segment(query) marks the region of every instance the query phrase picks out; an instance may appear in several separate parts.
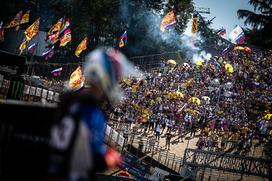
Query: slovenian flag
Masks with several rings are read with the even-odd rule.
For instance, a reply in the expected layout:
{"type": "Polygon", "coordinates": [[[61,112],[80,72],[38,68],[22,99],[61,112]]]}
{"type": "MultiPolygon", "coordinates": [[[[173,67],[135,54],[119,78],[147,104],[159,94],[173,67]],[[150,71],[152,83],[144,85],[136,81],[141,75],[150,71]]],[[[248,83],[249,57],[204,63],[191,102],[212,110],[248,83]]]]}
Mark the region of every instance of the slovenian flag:
{"type": "Polygon", "coordinates": [[[216,32],[216,33],[218,36],[222,36],[226,34],[226,29],[222,28],[221,29],[216,32]]]}
{"type": "Polygon", "coordinates": [[[56,69],[52,71],[51,72],[52,75],[55,76],[60,76],[62,71],[62,67],[57,69],[56,69]]]}
{"type": "Polygon", "coordinates": [[[229,38],[233,43],[238,44],[242,43],[246,38],[244,33],[241,27],[239,26],[237,26],[237,27],[233,29],[229,36],[229,38]]]}

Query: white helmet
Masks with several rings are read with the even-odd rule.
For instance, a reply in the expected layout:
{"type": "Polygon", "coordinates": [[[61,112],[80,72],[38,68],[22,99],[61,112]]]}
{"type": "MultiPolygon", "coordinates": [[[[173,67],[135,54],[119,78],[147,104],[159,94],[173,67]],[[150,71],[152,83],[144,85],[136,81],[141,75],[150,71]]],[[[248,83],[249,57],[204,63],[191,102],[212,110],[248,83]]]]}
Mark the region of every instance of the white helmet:
{"type": "Polygon", "coordinates": [[[101,87],[107,97],[112,103],[116,103],[120,101],[122,97],[122,92],[118,85],[118,83],[122,78],[130,76],[139,76],[141,72],[135,70],[133,66],[122,53],[115,49],[111,48],[100,48],[93,51],[86,57],[86,61],[84,67],[83,73],[85,78],[86,85],[94,84],[97,86],[101,87]]]}

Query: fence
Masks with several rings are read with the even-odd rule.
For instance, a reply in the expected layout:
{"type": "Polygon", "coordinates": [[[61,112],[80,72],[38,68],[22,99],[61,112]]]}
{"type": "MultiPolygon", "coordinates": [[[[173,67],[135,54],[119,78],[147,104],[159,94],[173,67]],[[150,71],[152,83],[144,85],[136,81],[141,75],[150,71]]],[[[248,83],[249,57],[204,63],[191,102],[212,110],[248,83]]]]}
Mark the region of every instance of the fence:
{"type": "Polygon", "coordinates": [[[264,159],[245,156],[241,156],[227,153],[223,152],[215,152],[200,150],[190,149],[186,149],[184,154],[183,165],[188,167],[188,166],[192,168],[199,169],[204,173],[206,168],[220,170],[228,172],[257,176],[267,178],[271,178],[272,175],[271,164],[270,160],[266,160],[264,159]]]}
{"type": "Polygon", "coordinates": [[[108,128],[107,129],[106,134],[107,136],[106,141],[110,144],[118,147],[122,150],[124,151],[125,150],[129,152],[133,152],[136,156],[141,157],[145,155],[146,155],[151,159],[147,159],[149,164],[155,167],[156,166],[165,166],[165,169],[171,169],[172,172],[179,173],[181,169],[182,162],[182,158],[173,153],[158,145],[149,140],[143,140],[141,136],[136,133],[132,133],[124,136],[123,132],[120,128],[122,124],[111,120],[109,124],[111,127],[110,132],[108,128]]]}
{"type": "Polygon", "coordinates": [[[170,52],[159,54],[149,55],[143,56],[139,56],[130,58],[131,61],[137,65],[142,69],[150,69],[156,67],[160,67],[162,62],[164,62],[164,64],[167,60],[172,59],[176,60],[179,62],[181,62],[184,58],[184,56],[182,52],[181,51],[177,51],[175,52],[170,52]]]}

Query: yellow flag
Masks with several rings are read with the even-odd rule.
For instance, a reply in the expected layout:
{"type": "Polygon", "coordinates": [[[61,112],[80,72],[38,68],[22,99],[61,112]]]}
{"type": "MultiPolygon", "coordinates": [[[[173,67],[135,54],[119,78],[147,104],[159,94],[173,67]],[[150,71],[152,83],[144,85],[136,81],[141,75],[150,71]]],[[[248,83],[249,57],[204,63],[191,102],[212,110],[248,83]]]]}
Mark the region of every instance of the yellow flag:
{"type": "Polygon", "coordinates": [[[62,46],[66,46],[67,43],[71,41],[72,37],[71,36],[71,31],[69,27],[66,31],[65,29],[64,35],[59,39],[60,41],[60,46],[59,44],[60,48],[62,46]]]}
{"type": "Polygon", "coordinates": [[[21,55],[22,54],[24,49],[26,49],[26,43],[27,43],[26,39],[24,39],[19,48],[20,52],[19,55],[21,55]]]}
{"type": "Polygon", "coordinates": [[[70,89],[75,91],[79,89],[83,86],[84,80],[84,78],[82,74],[81,68],[79,65],[78,68],[70,75],[69,84],[70,89]]]}
{"type": "Polygon", "coordinates": [[[21,24],[28,23],[29,21],[30,10],[28,10],[22,17],[20,23],[21,24]]]}
{"type": "Polygon", "coordinates": [[[163,33],[164,31],[174,27],[177,22],[176,16],[174,12],[175,11],[170,11],[170,12],[166,14],[164,18],[162,20],[160,28],[160,29],[163,33]]]}
{"type": "Polygon", "coordinates": [[[24,33],[25,33],[26,39],[28,41],[29,41],[38,34],[40,25],[40,18],[38,18],[31,26],[26,29],[24,33]]]}
{"type": "Polygon", "coordinates": [[[5,26],[5,28],[11,28],[16,27],[20,25],[20,23],[22,16],[22,11],[20,11],[10,23],[5,26]]]}
{"type": "Polygon", "coordinates": [[[192,31],[192,33],[197,33],[198,29],[198,18],[197,14],[194,14],[193,17],[192,31]]]}
{"type": "Polygon", "coordinates": [[[59,32],[62,28],[63,21],[64,21],[62,17],[59,21],[58,19],[58,22],[52,26],[48,32],[48,35],[52,34],[54,32],[58,31],[59,32]]]}
{"type": "Polygon", "coordinates": [[[76,50],[75,49],[75,54],[78,58],[80,55],[80,54],[82,51],[87,49],[87,47],[88,37],[85,37],[78,46],[76,50]]]}
{"type": "Polygon", "coordinates": [[[122,38],[119,43],[119,47],[122,48],[120,47],[124,47],[125,43],[124,45],[124,42],[122,38]]]}

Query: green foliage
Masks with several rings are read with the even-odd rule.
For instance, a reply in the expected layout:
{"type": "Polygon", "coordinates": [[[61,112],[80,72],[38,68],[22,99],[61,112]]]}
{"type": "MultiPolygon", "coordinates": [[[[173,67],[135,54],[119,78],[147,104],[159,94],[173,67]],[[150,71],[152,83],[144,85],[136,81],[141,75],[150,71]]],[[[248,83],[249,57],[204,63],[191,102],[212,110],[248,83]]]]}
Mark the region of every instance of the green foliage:
{"type": "Polygon", "coordinates": [[[172,51],[178,48],[176,44],[179,43],[180,34],[184,31],[193,10],[192,0],[178,1],[180,0],[173,0],[166,4],[164,0],[115,0],[111,1],[105,0],[77,0],[65,1],[66,3],[60,0],[56,1],[51,0],[51,4],[57,17],[61,17],[65,15],[71,17],[71,25],[74,48],[79,43],[86,33],[90,39],[90,50],[101,45],[112,46],[116,46],[118,39],[117,39],[126,29],[128,33],[128,45],[121,49],[123,51],[129,56],[141,55],[145,54],[158,53],[165,51],[172,51]],[[177,16],[178,22],[175,31],[171,30],[164,32],[164,40],[160,34],[160,28],[161,18],[171,10],[174,10],[177,16]],[[169,36],[169,40],[165,38],[169,36]]]}
{"type": "Polygon", "coordinates": [[[222,39],[214,32],[216,31],[211,28],[212,22],[213,21],[208,21],[204,19],[201,15],[199,15],[198,28],[198,32],[203,40],[201,44],[201,47],[214,46],[217,44],[218,40],[222,39]]]}
{"type": "Polygon", "coordinates": [[[254,44],[261,46],[268,47],[272,48],[272,0],[249,0],[249,4],[251,4],[254,8],[254,12],[248,10],[244,10],[240,9],[237,11],[238,17],[244,19],[245,17],[245,25],[250,25],[254,28],[252,29],[248,29],[246,32],[247,37],[249,37],[249,41],[254,44]]]}

